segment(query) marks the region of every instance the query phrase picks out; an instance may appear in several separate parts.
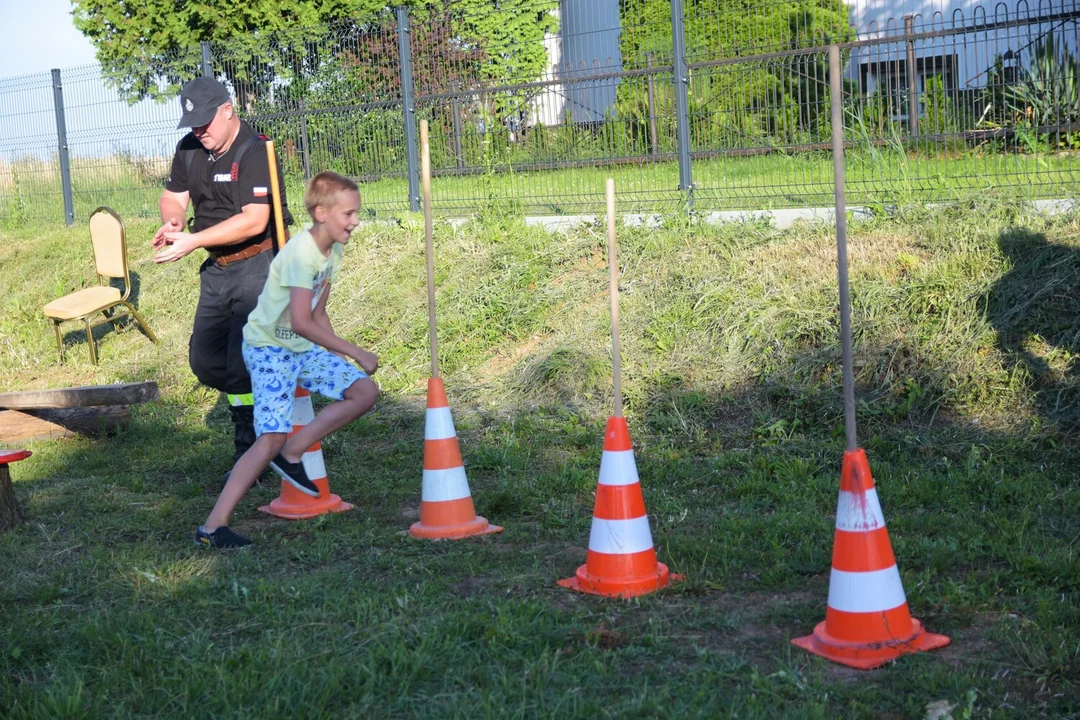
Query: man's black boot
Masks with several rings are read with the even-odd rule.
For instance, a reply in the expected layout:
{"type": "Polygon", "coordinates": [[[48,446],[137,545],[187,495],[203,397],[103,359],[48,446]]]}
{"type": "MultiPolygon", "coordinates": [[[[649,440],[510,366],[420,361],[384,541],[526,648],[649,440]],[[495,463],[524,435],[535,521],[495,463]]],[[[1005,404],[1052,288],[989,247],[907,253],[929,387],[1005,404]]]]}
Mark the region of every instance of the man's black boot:
{"type": "MultiPolygon", "coordinates": [[[[254,425],[254,411],[253,406],[248,405],[230,406],[230,411],[234,427],[234,454],[233,465],[255,443],[256,437],[254,425]]],[[[221,481],[222,488],[227,482],[231,472],[231,468],[223,474],[221,481]]],[[[255,482],[262,480],[268,474],[264,472],[255,482]]]]}

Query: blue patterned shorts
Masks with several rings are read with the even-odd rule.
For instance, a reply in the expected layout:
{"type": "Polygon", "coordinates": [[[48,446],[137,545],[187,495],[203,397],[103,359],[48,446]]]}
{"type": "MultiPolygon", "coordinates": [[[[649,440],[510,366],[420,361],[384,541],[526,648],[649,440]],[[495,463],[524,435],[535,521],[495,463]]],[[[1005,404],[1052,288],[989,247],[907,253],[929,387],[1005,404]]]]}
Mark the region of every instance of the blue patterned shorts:
{"type": "Polygon", "coordinates": [[[342,400],[346,389],[356,381],[367,377],[366,373],[340,357],[319,346],[304,352],[293,352],[277,346],[251,346],[244,342],[242,346],[243,358],[251,379],[254,402],[255,429],[257,436],[266,433],[286,433],[291,432],[295,391],[297,386],[335,400],[342,400]]]}

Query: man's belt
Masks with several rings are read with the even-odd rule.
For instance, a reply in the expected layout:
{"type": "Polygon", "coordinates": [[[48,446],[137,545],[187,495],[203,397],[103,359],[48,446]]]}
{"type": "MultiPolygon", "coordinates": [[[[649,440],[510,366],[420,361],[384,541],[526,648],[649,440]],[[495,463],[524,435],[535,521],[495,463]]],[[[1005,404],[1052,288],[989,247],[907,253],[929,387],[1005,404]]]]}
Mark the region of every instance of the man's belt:
{"type": "Polygon", "coordinates": [[[271,249],[273,245],[272,239],[268,237],[257,243],[247,245],[237,250],[230,250],[227,245],[221,250],[209,250],[210,254],[216,264],[220,266],[224,266],[245,259],[252,257],[258,254],[271,249]]]}

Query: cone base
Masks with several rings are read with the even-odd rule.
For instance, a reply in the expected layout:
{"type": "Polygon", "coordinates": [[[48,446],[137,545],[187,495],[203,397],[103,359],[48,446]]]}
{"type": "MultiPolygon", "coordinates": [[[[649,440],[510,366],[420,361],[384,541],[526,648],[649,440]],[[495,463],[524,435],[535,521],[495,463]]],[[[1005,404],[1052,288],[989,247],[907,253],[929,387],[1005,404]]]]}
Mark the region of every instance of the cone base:
{"type": "Polygon", "coordinates": [[[344,512],[353,509],[354,505],[343,501],[337,494],[331,494],[325,498],[321,497],[313,499],[310,503],[296,504],[285,502],[279,496],[268,505],[259,507],[259,511],[284,519],[294,520],[307,519],[330,513],[344,512]]]}
{"type": "Polygon", "coordinates": [[[828,634],[825,622],[818,623],[812,635],[790,640],[793,644],[834,662],[858,669],[872,669],[888,663],[902,655],[933,650],[950,644],[950,637],[927,632],[914,617],[911,621],[913,632],[909,637],[868,643],[856,643],[835,638],[828,634]]]}
{"type": "Polygon", "coordinates": [[[442,540],[455,540],[473,536],[500,533],[504,528],[490,524],[483,516],[477,516],[470,522],[455,525],[441,526],[426,526],[421,522],[414,523],[410,528],[409,532],[412,537],[421,539],[442,540]]]}
{"type": "Polygon", "coordinates": [[[684,579],[682,575],[670,574],[668,567],[662,563],[656,562],[656,573],[629,578],[608,578],[590,575],[586,564],[580,565],[574,577],[557,581],[558,585],[575,591],[605,597],[628,598],[649,594],[684,579]]]}

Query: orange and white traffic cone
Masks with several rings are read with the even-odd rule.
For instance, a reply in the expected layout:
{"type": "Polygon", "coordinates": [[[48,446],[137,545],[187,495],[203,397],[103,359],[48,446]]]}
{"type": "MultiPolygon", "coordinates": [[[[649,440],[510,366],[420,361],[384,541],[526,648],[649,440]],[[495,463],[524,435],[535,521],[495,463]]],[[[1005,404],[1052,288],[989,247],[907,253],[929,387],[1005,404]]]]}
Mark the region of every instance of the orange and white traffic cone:
{"type": "Polygon", "coordinates": [[[873,669],[905,654],[932,650],[950,644],[948,637],[927,632],[910,614],[880,505],[865,454],[860,449],[844,452],[826,620],[816,626],[812,635],[794,639],[792,643],[822,657],[858,669],[873,669]]]}
{"type": "Polygon", "coordinates": [[[626,421],[621,415],[608,418],[586,563],[579,567],[574,577],[557,581],[560,586],[595,595],[626,598],[650,593],[684,578],[669,572],[668,568],[657,560],[626,421]]]}
{"type": "Polygon", "coordinates": [[[423,465],[421,520],[410,527],[411,537],[426,539],[460,539],[476,535],[499,533],[503,527],[491,525],[484,517],[476,515],[442,378],[429,378],[425,430],[423,465]]]}
{"type": "MultiPolygon", "coordinates": [[[[321,449],[321,443],[317,442],[302,455],[301,461],[308,476],[320,490],[319,496],[313,497],[301,492],[285,481],[281,482],[280,496],[266,506],[259,507],[260,511],[285,519],[306,519],[333,512],[342,512],[353,509],[353,505],[345,502],[337,495],[330,492],[326,469],[321,449]]],[[[314,412],[310,392],[297,386],[293,409],[293,429],[290,436],[314,420],[314,412]]]]}

